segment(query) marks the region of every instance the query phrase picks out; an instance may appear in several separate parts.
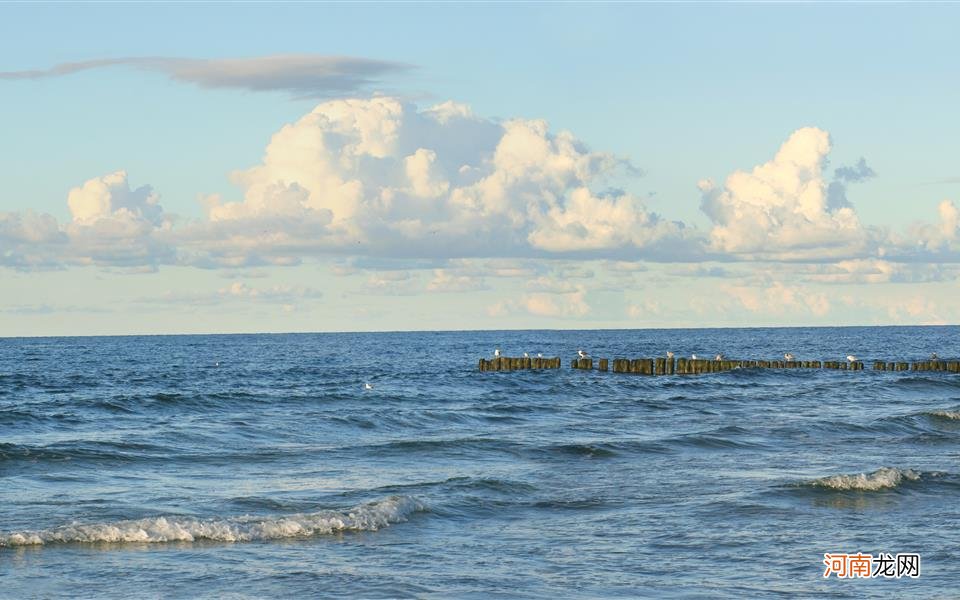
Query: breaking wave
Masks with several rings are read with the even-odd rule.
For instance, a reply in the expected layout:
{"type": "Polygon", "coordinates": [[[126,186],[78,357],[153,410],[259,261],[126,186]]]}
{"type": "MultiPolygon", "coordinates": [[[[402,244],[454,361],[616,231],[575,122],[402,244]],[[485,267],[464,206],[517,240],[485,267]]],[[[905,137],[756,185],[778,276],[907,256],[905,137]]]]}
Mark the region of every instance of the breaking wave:
{"type": "Polygon", "coordinates": [[[934,417],[951,420],[960,420],[960,411],[954,410],[935,410],[925,414],[927,414],[934,417]]]}
{"type": "Polygon", "coordinates": [[[147,543],[190,542],[204,540],[227,542],[239,542],[325,535],[349,531],[375,531],[395,523],[406,521],[412,513],[426,511],[426,506],[415,498],[408,496],[391,496],[382,500],[360,505],[345,512],[327,511],[271,517],[246,516],[220,519],[199,519],[184,517],[156,517],[86,525],[74,524],[43,530],[0,534],[0,547],[50,544],[55,543],[147,543]]]}
{"type": "Polygon", "coordinates": [[[889,467],[883,467],[868,474],[861,473],[857,474],[844,474],[834,475],[817,479],[807,482],[803,485],[810,487],[844,491],[877,491],[897,488],[905,481],[917,481],[921,479],[921,473],[910,469],[901,469],[889,467]]]}

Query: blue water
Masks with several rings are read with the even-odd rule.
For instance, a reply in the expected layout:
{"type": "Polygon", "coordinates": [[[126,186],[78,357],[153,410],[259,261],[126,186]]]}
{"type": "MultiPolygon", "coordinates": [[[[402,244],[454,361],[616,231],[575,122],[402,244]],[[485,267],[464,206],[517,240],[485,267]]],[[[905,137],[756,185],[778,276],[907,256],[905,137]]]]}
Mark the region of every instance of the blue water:
{"type": "Polygon", "coordinates": [[[608,358],[723,353],[729,358],[777,359],[790,350],[801,360],[837,360],[852,352],[864,359],[906,360],[959,355],[956,327],[617,331],[538,331],[0,339],[0,597],[521,597],[956,597],[960,592],[960,376],[945,373],[739,370],[700,376],[648,377],[569,370],[567,364],[579,347],[608,358]],[[823,552],[920,552],[920,579],[823,580],[823,552]],[[538,372],[478,373],[476,360],[498,346],[509,356],[528,351],[563,357],[564,369],[538,372]]]}

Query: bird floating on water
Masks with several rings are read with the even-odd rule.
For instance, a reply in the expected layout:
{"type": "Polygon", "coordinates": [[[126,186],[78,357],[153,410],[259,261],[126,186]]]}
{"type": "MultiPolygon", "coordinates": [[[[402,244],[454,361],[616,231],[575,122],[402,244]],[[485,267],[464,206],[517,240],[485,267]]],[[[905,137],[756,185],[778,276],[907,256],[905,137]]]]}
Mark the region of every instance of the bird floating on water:
{"type": "Polygon", "coordinates": [[[849,363],[855,362],[858,360],[856,356],[854,355],[848,355],[847,354],[846,359],[849,363]]]}
{"type": "Polygon", "coordinates": [[[495,358],[499,358],[501,355],[501,350],[498,348],[496,348],[494,352],[494,356],[495,358]]]}
{"type": "Polygon", "coordinates": [[[785,353],[783,356],[786,361],[794,361],[795,357],[792,353],[785,353]]]}
{"type": "Polygon", "coordinates": [[[577,353],[579,358],[583,359],[585,358],[589,358],[589,356],[586,352],[581,349],[577,353]]]}
{"type": "Polygon", "coordinates": [[[364,389],[369,391],[374,389],[374,386],[370,383],[364,383],[364,389]]]}

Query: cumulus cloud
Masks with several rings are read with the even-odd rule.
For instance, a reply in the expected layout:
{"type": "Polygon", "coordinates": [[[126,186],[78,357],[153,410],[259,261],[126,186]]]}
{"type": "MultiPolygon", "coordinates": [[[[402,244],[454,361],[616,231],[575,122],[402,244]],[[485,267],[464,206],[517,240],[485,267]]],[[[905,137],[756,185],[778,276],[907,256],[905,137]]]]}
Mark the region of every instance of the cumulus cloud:
{"type": "Polygon", "coordinates": [[[748,171],[735,171],[719,188],[709,181],[700,182],[702,197],[701,207],[713,224],[710,234],[711,247],[716,251],[754,258],[791,259],[810,259],[857,256],[869,250],[870,235],[846,200],[843,186],[848,182],[861,180],[874,174],[863,160],[855,167],[837,170],[836,178],[831,184],[824,176],[825,162],[831,148],[830,135],[825,131],[811,126],[795,131],[783,144],[773,159],[748,171]],[[832,184],[835,188],[831,196],[829,189],[832,184]]]}
{"type": "Polygon", "coordinates": [[[299,97],[317,97],[341,95],[366,89],[388,76],[410,70],[411,66],[393,62],[353,57],[301,54],[297,55],[278,55],[248,58],[205,59],[166,57],[125,57],[62,63],[46,69],[0,72],[0,80],[38,79],[63,76],[89,70],[120,66],[163,73],[173,80],[194,84],[206,88],[231,88],[252,91],[285,91],[299,97]]]}
{"type": "Polygon", "coordinates": [[[863,225],[845,198],[846,185],[875,176],[864,159],[825,176],[831,138],[826,132],[812,127],[796,130],[771,160],[750,170],[733,172],[720,186],[702,180],[702,208],[713,224],[706,233],[659,216],[628,192],[611,188],[611,180],[637,171],[627,160],[591,149],[569,132],[553,132],[542,119],[493,120],[476,116],[467,105],[447,101],[424,109],[390,96],[328,100],[273,134],[259,163],[230,174],[241,193],[234,198],[213,194],[202,199],[203,218],[183,219],[164,211],[158,194],[148,185],[132,186],[124,170],[91,178],[66,193],[70,219],[61,225],[51,216],[32,213],[0,213],[0,264],[20,268],[77,264],[152,269],[165,264],[237,269],[294,265],[319,256],[339,256],[338,275],[372,272],[364,288],[371,293],[412,293],[485,289],[485,278],[527,278],[528,296],[510,307],[538,314],[574,314],[586,305],[581,295],[558,303],[556,293],[577,294],[570,279],[591,279],[593,271],[568,261],[592,260],[623,286],[647,269],[648,260],[699,265],[674,270],[672,275],[735,277],[737,272],[703,265],[707,261],[785,261],[835,265],[834,270],[817,272],[823,282],[898,280],[890,263],[936,258],[957,260],[959,213],[952,201],[940,204],[938,224],[916,225],[904,238],[884,237],[863,225]],[[400,280],[385,271],[434,269],[432,280],[400,280]],[[547,280],[569,282],[561,288],[547,280]]]}
{"type": "Polygon", "coordinates": [[[133,266],[174,261],[175,249],[164,241],[163,234],[171,231],[173,220],[164,213],[158,197],[148,185],[131,190],[126,171],[118,171],[100,177],[96,177],[69,191],[67,199],[72,219],[63,229],[70,241],[69,261],[84,264],[119,265],[133,266]]]}
{"type": "Polygon", "coordinates": [[[90,225],[105,219],[147,223],[156,226],[163,222],[163,211],[159,203],[159,199],[150,186],[143,186],[134,190],[130,188],[125,171],[118,171],[107,175],[90,179],[80,186],[69,190],[67,201],[74,223],[80,225],[90,225]]]}
{"type": "Polygon", "coordinates": [[[628,163],[609,154],[592,151],[568,132],[551,133],[543,120],[495,121],[474,116],[467,106],[448,102],[423,110],[394,98],[329,100],[273,135],[260,164],[233,174],[233,181],[244,190],[244,199],[227,203],[217,196],[207,201],[208,227],[230,234],[215,236],[241,254],[291,252],[339,252],[406,257],[541,256],[556,254],[594,253],[636,257],[685,234],[681,224],[665,221],[627,193],[611,197],[595,191],[615,170],[629,167],[628,163]],[[283,224],[279,236],[270,239],[262,235],[265,223],[283,224]]]}
{"type": "Polygon", "coordinates": [[[937,206],[938,222],[934,224],[918,224],[913,227],[909,237],[916,240],[918,246],[928,251],[937,252],[957,250],[960,243],[960,210],[953,201],[944,200],[937,206]]]}
{"type": "Polygon", "coordinates": [[[70,190],[67,195],[67,203],[72,219],[61,225],[53,216],[26,211],[21,213],[0,213],[0,265],[28,268],[74,264],[95,264],[105,266],[141,267],[174,262],[176,250],[164,241],[164,234],[170,231],[174,219],[164,213],[157,196],[148,185],[131,190],[125,171],[119,171],[99,177],[95,177],[70,190]]]}

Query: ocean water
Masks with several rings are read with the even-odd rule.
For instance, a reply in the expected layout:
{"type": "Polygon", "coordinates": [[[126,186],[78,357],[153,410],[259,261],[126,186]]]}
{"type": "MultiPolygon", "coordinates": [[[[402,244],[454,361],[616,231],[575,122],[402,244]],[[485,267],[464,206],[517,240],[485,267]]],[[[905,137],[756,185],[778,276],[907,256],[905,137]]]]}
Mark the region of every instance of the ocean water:
{"type": "Polygon", "coordinates": [[[699,376],[648,377],[570,370],[569,360],[581,347],[602,358],[725,353],[728,358],[778,359],[789,350],[800,360],[837,360],[852,352],[865,361],[925,359],[934,350],[943,358],[960,355],[955,327],[592,331],[542,331],[0,339],[0,597],[192,598],[337,597],[517,598],[609,597],[958,597],[960,588],[960,376],[945,373],[740,370],[699,376]],[[920,553],[920,578],[824,580],[823,552],[920,553]],[[500,346],[508,356],[539,352],[563,358],[564,369],[537,372],[478,373],[476,360],[500,346]]]}

